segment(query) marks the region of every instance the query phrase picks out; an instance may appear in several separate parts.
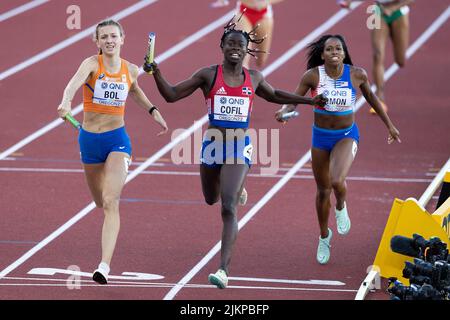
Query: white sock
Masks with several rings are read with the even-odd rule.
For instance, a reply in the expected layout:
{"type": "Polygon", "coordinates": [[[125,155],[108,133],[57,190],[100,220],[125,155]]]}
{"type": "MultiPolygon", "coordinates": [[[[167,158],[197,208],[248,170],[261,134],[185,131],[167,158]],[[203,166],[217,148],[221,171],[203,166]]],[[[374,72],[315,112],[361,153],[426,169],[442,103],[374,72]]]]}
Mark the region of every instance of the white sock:
{"type": "Polygon", "coordinates": [[[110,268],[108,264],[104,262],[101,262],[98,267],[99,270],[103,273],[107,275],[109,274],[110,270],[110,268]]]}

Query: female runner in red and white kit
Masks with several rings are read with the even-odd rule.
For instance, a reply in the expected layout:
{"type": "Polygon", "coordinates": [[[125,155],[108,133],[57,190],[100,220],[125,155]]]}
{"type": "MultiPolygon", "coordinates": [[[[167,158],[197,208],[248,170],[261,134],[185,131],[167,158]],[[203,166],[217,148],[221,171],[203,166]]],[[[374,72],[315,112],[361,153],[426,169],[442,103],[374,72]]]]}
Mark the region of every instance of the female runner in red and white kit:
{"type": "Polygon", "coordinates": [[[221,215],[223,223],[220,266],[217,272],[209,275],[209,282],[222,289],[227,286],[229,270],[233,247],[238,233],[237,212],[236,205],[243,189],[244,182],[251,165],[252,147],[250,139],[246,133],[249,123],[255,94],[270,102],[278,104],[288,103],[316,105],[325,105],[326,100],[321,94],[311,99],[273,88],[270,84],[266,82],[261,72],[243,67],[243,61],[249,49],[249,43],[259,40],[253,38],[254,34],[235,29],[235,24],[230,22],[226,27],[221,39],[221,46],[224,58],[221,64],[202,68],[197,71],[189,78],[172,86],[163,76],[156,63],[143,65],[145,71],[153,71],[154,78],[159,91],[167,102],[175,102],[188,96],[198,89],[202,90],[208,110],[209,126],[205,134],[201,152],[200,172],[203,195],[207,204],[212,205],[221,200],[221,215]]]}

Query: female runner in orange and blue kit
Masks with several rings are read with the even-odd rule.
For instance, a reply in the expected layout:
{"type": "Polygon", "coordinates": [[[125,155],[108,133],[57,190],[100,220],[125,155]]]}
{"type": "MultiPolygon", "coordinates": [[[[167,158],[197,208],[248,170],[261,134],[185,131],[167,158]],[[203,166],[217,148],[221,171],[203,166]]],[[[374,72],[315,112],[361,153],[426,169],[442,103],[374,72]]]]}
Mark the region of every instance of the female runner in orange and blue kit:
{"type": "Polygon", "coordinates": [[[151,114],[155,121],[161,125],[163,130],[160,134],[167,132],[167,125],[158,110],[148,99],[137,83],[139,68],[120,57],[120,49],[124,42],[123,30],[120,24],[112,20],[106,20],[97,25],[95,36],[95,40],[100,53],[84,60],[64,91],[63,99],[58,108],[58,115],[63,118],[70,113],[72,100],[77,90],[83,85],[84,117],[78,140],[86,180],[96,205],[104,210],[104,219],[101,242],[102,246],[102,256],[100,264],[93,274],[93,280],[101,284],[106,284],[113,254],[120,227],[119,204],[120,195],[126,180],[129,165],[131,161],[132,149],[129,137],[126,131],[124,121],[125,103],[129,94],[137,103],[151,114]]]}

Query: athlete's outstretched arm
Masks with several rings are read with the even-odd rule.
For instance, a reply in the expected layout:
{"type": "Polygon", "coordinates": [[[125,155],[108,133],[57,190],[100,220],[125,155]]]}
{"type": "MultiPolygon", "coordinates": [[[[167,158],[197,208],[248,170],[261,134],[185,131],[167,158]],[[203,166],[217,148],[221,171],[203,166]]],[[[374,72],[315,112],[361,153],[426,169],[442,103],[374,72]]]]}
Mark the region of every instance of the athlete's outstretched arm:
{"type": "Polygon", "coordinates": [[[174,102],[178,100],[182,99],[192,94],[196,89],[200,88],[204,85],[205,81],[205,68],[201,69],[196,72],[189,78],[176,84],[177,85],[171,85],[163,76],[157,64],[154,62],[150,64],[144,64],[143,69],[147,72],[152,69],[153,75],[158,89],[160,93],[164,98],[168,102],[174,102]]]}
{"type": "Polygon", "coordinates": [[[389,131],[388,143],[392,143],[395,139],[400,143],[399,132],[395,127],[391,121],[389,117],[382,106],[379,99],[375,93],[371,90],[370,85],[367,74],[365,70],[361,68],[354,67],[354,71],[355,77],[360,83],[359,87],[365,99],[376,112],[388,129],[389,131]]]}
{"type": "MultiPolygon", "coordinates": [[[[305,96],[309,90],[315,89],[319,80],[317,71],[314,69],[309,69],[303,74],[301,79],[294,92],[296,94],[301,96],[305,96]]],[[[276,120],[280,122],[285,122],[282,119],[282,115],[295,110],[297,106],[296,104],[284,104],[282,108],[277,111],[275,115],[276,120]]]]}
{"type": "Polygon", "coordinates": [[[298,104],[317,105],[324,106],[328,100],[321,95],[318,95],[313,98],[305,97],[292,93],[278,89],[275,89],[267,82],[259,71],[252,71],[258,84],[255,92],[257,95],[270,102],[281,104],[298,104]]]}
{"type": "Polygon", "coordinates": [[[92,72],[93,73],[98,67],[98,63],[97,58],[93,56],[86,59],[82,62],[74,76],[71,79],[67,85],[64,91],[63,97],[61,102],[57,109],[57,111],[60,117],[63,118],[71,111],[71,103],[74,96],[78,89],[86,82],[92,72]]]}
{"type": "Polygon", "coordinates": [[[160,133],[159,131],[158,136],[163,134],[167,132],[168,128],[166,122],[157,108],[151,109],[155,106],[149,101],[149,100],[143,91],[139,86],[137,79],[139,71],[139,69],[135,64],[130,64],[129,67],[132,82],[131,87],[129,91],[130,95],[135,102],[145,110],[148,112],[152,110],[151,115],[156,122],[164,129],[160,133]]]}

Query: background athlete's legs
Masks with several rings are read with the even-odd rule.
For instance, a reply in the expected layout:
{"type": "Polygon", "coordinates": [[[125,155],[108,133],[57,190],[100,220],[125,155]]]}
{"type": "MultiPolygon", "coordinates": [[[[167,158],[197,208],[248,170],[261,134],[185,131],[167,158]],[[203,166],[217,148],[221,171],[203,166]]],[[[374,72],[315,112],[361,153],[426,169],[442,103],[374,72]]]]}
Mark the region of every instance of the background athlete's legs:
{"type": "MultiPolygon", "coordinates": [[[[261,38],[267,35],[267,38],[260,44],[249,44],[250,48],[254,49],[258,49],[266,52],[267,53],[256,54],[256,64],[258,68],[262,68],[265,64],[268,58],[268,52],[270,52],[270,48],[272,40],[272,34],[274,22],[272,17],[265,17],[258,21],[259,26],[256,30],[257,34],[256,38],[261,38]]],[[[252,25],[248,18],[244,15],[239,23],[240,27],[247,32],[250,32],[255,26],[252,25]]],[[[250,66],[250,59],[255,59],[247,53],[242,66],[249,68],[250,66]]]]}
{"type": "Polygon", "coordinates": [[[237,237],[238,230],[237,213],[237,203],[241,188],[244,183],[247,174],[249,170],[249,166],[245,164],[224,164],[222,167],[220,177],[220,193],[222,205],[221,208],[221,212],[223,224],[221,252],[221,267],[228,275],[228,267],[231,260],[233,246],[237,237]]]}
{"type": "Polygon", "coordinates": [[[394,57],[395,61],[400,67],[404,67],[406,60],[406,51],[408,46],[409,40],[409,21],[408,14],[402,16],[396,20],[391,24],[391,37],[394,50],[394,57]]]}
{"type": "Polygon", "coordinates": [[[343,209],[347,191],[345,179],[346,179],[354,158],[352,151],[354,140],[347,138],[339,141],[334,147],[330,155],[330,169],[331,185],[335,195],[336,199],[336,207],[339,211],[343,209]]]}
{"type": "MultiPolygon", "coordinates": [[[[247,32],[248,32],[253,29],[253,27],[249,19],[243,15],[240,21],[239,22],[238,28],[239,28],[247,32]]],[[[243,62],[243,66],[247,68],[247,70],[250,66],[250,58],[254,58],[247,54],[244,59],[243,62]]],[[[239,17],[241,13],[238,13],[238,17],[239,17]]]]}
{"type": "Polygon", "coordinates": [[[312,148],[311,151],[313,172],[317,187],[316,200],[316,208],[320,229],[321,238],[326,238],[328,235],[328,221],[330,210],[330,199],[332,188],[329,167],[330,169],[330,153],[325,150],[317,148],[312,148]]]}
{"type": "Polygon", "coordinates": [[[269,56],[272,39],[272,35],[273,31],[274,23],[273,17],[265,17],[257,23],[261,25],[256,29],[257,34],[257,38],[261,38],[267,35],[266,39],[260,44],[253,45],[253,49],[258,49],[263,51],[267,53],[256,54],[257,60],[256,58],[256,63],[257,67],[261,69],[265,65],[267,60],[269,56]]]}
{"type": "Polygon", "coordinates": [[[381,17],[381,24],[379,29],[376,28],[372,29],[371,35],[372,49],[373,50],[372,55],[373,64],[372,69],[373,75],[373,79],[376,86],[376,95],[384,102],[384,73],[385,69],[384,65],[386,41],[389,35],[389,27],[385,21],[381,17]]]}

